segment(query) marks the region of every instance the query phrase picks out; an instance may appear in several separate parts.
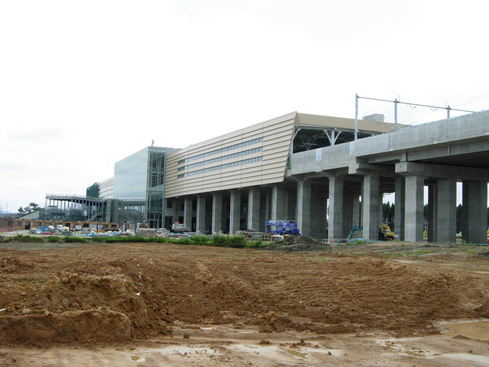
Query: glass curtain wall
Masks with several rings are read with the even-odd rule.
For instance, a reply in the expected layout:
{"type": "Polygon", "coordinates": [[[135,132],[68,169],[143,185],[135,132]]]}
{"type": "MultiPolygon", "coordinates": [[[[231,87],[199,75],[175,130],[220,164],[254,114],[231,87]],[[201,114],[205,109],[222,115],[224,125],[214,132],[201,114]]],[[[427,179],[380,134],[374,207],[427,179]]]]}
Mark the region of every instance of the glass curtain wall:
{"type": "Polygon", "coordinates": [[[163,227],[163,213],[164,191],[165,161],[166,151],[149,147],[148,171],[147,204],[147,219],[151,228],[159,228],[163,227]]]}

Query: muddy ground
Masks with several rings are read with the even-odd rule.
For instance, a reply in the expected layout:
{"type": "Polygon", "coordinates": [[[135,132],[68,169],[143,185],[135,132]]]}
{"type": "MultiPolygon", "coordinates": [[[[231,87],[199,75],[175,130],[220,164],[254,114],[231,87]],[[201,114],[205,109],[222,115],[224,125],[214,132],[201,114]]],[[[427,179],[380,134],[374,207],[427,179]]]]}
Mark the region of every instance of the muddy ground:
{"type": "Polygon", "coordinates": [[[489,246],[416,244],[397,242],[331,246],[307,241],[297,241],[283,248],[272,251],[161,244],[99,244],[95,245],[7,243],[0,247],[0,366],[267,366],[484,366],[489,364],[489,322],[481,322],[489,318],[489,246]],[[445,325],[463,321],[478,321],[472,324],[445,325]]]}

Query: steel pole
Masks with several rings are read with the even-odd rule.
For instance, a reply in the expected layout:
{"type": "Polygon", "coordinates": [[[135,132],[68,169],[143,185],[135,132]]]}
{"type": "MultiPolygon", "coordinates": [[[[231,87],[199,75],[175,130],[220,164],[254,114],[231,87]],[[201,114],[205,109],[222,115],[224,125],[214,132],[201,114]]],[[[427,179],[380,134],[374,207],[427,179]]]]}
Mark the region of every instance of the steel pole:
{"type": "Polygon", "coordinates": [[[355,94],[355,125],[354,140],[357,140],[358,136],[358,101],[359,97],[358,94],[355,94]]]}

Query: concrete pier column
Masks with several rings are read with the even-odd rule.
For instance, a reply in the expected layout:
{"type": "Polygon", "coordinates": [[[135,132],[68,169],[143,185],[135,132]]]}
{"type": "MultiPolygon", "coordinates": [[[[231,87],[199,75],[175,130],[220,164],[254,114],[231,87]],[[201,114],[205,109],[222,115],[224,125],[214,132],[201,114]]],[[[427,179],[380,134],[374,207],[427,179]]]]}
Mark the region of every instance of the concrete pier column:
{"type": "Polygon", "coordinates": [[[199,232],[205,233],[205,225],[206,203],[206,197],[203,195],[198,195],[197,198],[196,220],[196,231],[199,232]]]}
{"type": "Polygon", "coordinates": [[[402,176],[397,176],[395,179],[395,209],[394,216],[395,214],[394,223],[394,227],[393,229],[394,233],[398,235],[398,239],[403,240],[405,239],[405,189],[406,191],[405,182],[405,178],[402,176]]]}
{"type": "Polygon", "coordinates": [[[363,180],[362,203],[362,208],[363,236],[365,239],[378,240],[378,235],[381,218],[379,218],[379,208],[381,204],[380,185],[380,178],[378,174],[365,175],[363,180]]]}
{"type": "Polygon", "coordinates": [[[428,217],[427,230],[428,234],[427,239],[428,242],[434,242],[437,237],[437,228],[438,230],[437,221],[438,218],[436,214],[436,210],[438,203],[436,198],[437,192],[436,183],[428,185],[428,217]]]}
{"type": "Polygon", "coordinates": [[[339,239],[343,237],[343,221],[344,215],[343,208],[344,192],[343,181],[343,177],[329,177],[329,201],[328,234],[328,239],[339,239]]]}
{"type": "Polygon", "coordinates": [[[285,219],[291,220],[295,220],[297,221],[296,213],[297,201],[297,190],[286,190],[285,199],[285,204],[286,202],[285,209],[285,219]]]}
{"type": "Polygon", "coordinates": [[[325,185],[312,185],[311,190],[311,230],[311,235],[315,238],[321,239],[325,239],[327,234],[327,203],[328,191],[325,185]]]}
{"type": "Polygon", "coordinates": [[[281,220],[288,219],[286,216],[286,193],[284,185],[275,185],[272,187],[271,200],[271,218],[268,219],[281,220]]]}
{"type": "Polygon", "coordinates": [[[252,188],[248,190],[248,212],[247,225],[248,229],[253,229],[259,232],[261,227],[260,224],[260,188],[252,188]]]}
{"type": "Polygon", "coordinates": [[[435,242],[450,243],[448,242],[456,243],[456,179],[437,179],[435,186],[434,226],[436,227],[434,239],[435,242]]]}
{"type": "Polygon", "coordinates": [[[362,222],[361,216],[361,212],[360,207],[361,209],[360,200],[360,195],[358,194],[353,194],[352,199],[352,227],[355,226],[360,226],[362,222]]]}
{"type": "Polygon", "coordinates": [[[471,180],[463,180],[463,202],[462,237],[467,243],[478,244],[487,243],[487,184],[485,181],[471,180]]]}
{"type": "Polygon", "coordinates": [[[230,215],[229,234],[234,235],[236,231],[240,231],[241,198],[241,192],[236,190],[230,192],[230,215]]]}
{"type": "Polygon", "coordinates": [[[297,184],[297,200],[296,217],[296,221],[301,235],[311,236],[311,186],[310,182],[304,181],[298,181],[297,184]]]}
{"type": "Polygon", "coordinates": [[[187,228],[191,229],[192,225],[193,204],[193,198],[189,196],[186,196],[184,200],[184,215],[183,213],[184,219],[184,224],[187,228]]]}
{"type": "Polygon", "coordinates": [[[263,217],[265,221],[271,219],[271,207],[272,197],[272,193],[267,191],[265,194],[265,204],[262,209],[262,219],[263,217]]]}
{"type": "Polygon", "coordinates": [[[212,233],[215,234],[222,230],[223,224],[223,215],[222,217],[223,197],[222,192],[216,192],[213,194],[212,209],[212,233]]]}
{"type": "Polygon", "coordinates": [[[341,238],[347,238],[353,226],[354,226],[353,221],[353,207],[354,207],[353,203],[355,199],[354,195],[352,194],[351,190],[343,189],[343,227],[342,234],[341,238]]]}
{"type": "Polygon", "coordinates": [[[423,201],[424,197],[424,178],[419,176],[407,176],[405,179],[406,192],[405,203],[405,241],[419,242],[423,241],[423,237],[424,209],[424,205],[423,201]]]}

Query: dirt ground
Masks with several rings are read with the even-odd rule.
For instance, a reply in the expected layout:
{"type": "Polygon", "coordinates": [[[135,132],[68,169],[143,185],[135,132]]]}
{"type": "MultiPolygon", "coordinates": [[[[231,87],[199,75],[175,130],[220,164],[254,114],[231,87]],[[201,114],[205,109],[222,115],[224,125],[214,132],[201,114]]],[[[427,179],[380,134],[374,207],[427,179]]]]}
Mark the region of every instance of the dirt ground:
{"type": "Polygon", "coordinates": [[[261,366],[265,367],[308,366],[487,366],[489,360],[489,246],[477,246],[420,244],[396,242],[332,246],[306,241],[297,241],[281,249],[272,251],[161,244],[100,244],[94,245],[9,243],[0,245],[0,366],[261,366]]]}

